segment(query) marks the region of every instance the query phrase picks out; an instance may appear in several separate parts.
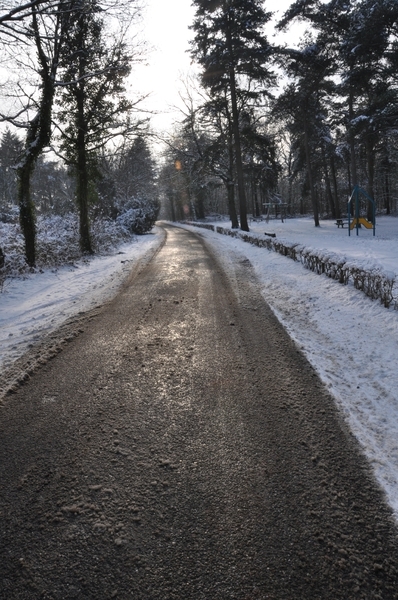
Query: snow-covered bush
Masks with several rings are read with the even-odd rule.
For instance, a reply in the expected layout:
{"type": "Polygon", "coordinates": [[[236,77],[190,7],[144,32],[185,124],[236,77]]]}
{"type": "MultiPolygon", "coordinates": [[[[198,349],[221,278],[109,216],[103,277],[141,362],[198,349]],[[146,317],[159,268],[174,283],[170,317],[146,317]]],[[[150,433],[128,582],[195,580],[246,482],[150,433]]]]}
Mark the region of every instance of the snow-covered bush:
{"type": "MultiPolygon", "coordinates": [[[[82,258],[79,241],[79,223],[77,214],[70,213],[64,216],[39,216],[37,220],[37,249],[36,269],[53,268],[72,263],[82,258]]],[[[24,241],[20,227],[19,222],[6,223],[0,222],[0,233],[1,247],[4,257],[3,266],[0,265],[0,292],[7,277],[18,277],[32,271],[25,261],[24,250],[24,241]]],[[[99,218],[91,222],[91,231],[94,250],[98,254],[107,254],[134,237],[130,231],[114,220],[103,218],[99,218]]]]}
{"type": "Polygon", "coordinates": [[[24,242],[20,227],[18,222],[8,223],[0,222],[0,242],[3,255],[3,265],[0,269],[0,291],[6,278],[10,276],[19,276],[28,271],[29,269],[24,257],[24,242]]]}
{"type": "Polygon", "coordinates": [[[159,204],[157,200],[151,201],[139,198],[132,198],[125,202],[119,206],[119,214],[116,219],[116,223],[131,233],[139,235],[145,234],[153,228],[159,213],[159,204]]]}
{"type": "Polygon", "coordinates": [[[19,210],[17,206],[7,206],[9,207],[5,207],[0,210],[0,222],[5,223],[17,223],[19,219],[19,210]]]}

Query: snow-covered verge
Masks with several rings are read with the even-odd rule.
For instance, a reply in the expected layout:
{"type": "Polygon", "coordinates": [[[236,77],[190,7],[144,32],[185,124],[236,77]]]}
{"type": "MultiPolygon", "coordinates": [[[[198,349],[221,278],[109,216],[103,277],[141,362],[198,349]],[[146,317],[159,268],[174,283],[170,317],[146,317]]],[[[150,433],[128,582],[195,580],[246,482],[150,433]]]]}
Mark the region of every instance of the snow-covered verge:
{"type": "MultiPolygon", "coordinates": [[[[41,268],[30,274],[24,267],[22,276],[9,278],[5,280],[0,298],[0,370],[5,370],[42,338],[58,328],[63,323],[75,315],[92,309],[114,296],[125,278],[131,271],[133,265],[161,244],[164,237],[161,229],[155,228],[151,233],[137,237],[128,236],[129,241],[122,244],[119,237],[119,246],[114,248],[115,240],[110,234],[109,243],[106,236],[102,237],[102,254],[89,259],[80,257],[77,250],[75,259],[68,264],[57,268],[41,268]]],[[[62,248],[66,248],[68,233],[66,229],[64,234],[47,243],[58,244],[60,251],[59,256],[66,256],[62,248]]],[[[98,232],[93,233],[99,236],[98,232]]]]}
{"type": "Polygon", "coordinates": [[[258,247],[274,251],[292,259],[300,261],[305,267],[319,274],[323,274],[344,284],[352,284],[371,298],[380,300],[386,308],[394,307],[398,310],[398,278],[396,272],[384,268],[379,262],[367,259],[347,258],[344,253],[332,251],[328,249],[310,246],[288,239],[277,237],[275,232],[266,232],[265,237],[256,231],[246,232],[228,227],[207,223],[186,221],[186,224],[234,237],[258,247]]]}
{"type": "MultiPolygon", "coordinates": [[[[275,252],[253,246],[239,239],[203,229],[180,225],[201,234],[217,253],[225,268],[233,272],[233,264],[239,255],[248,258],[256,271],[264,297],[278,318],[318,372],[362,447],[386,496],[398,520],[398,312],[384,307],[379,301],[372,300],[351,285],[344,285],[323,275],[319,275],[305,268],[300,262],[291,260],[275,252]]],[[[380,267],[398,274],[398,218],[379,218],[375,238],[367,232],[348,237],[347,229],[339,229],[331,222],[323,222],[321,228],[315,228],[311,219],[290,219],[284,223],[277,221],[251,224],[251,229],[260,233],[276,233],[276,237],[292,243],[345,256],[347,260],[380,267]]]]}

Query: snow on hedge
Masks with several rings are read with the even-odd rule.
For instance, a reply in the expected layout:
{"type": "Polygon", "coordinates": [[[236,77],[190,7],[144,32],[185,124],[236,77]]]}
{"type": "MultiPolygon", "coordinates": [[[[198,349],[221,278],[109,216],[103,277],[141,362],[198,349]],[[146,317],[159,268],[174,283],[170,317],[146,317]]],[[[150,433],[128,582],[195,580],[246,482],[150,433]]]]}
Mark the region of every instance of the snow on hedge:
{"type": "Polygon", "coordinates": [[[345,255],[326,249],[307,246],[282,238],[264,236],[258,233],[250,233],[213,224],[194,222],[186,222],[190,225],[211,230],[221,234],[238,238],[245,242],[277,252],[294,260],[300,261],[305,267],[318,274],[323,274],[346,285],[352,283],[356,289],[360,290],[373,299],[378,299],[387,308],[392,307],[398,310],[398,280],[395,273],[385,269],[376,261],[368,259],[347,259],[345,255]]]}

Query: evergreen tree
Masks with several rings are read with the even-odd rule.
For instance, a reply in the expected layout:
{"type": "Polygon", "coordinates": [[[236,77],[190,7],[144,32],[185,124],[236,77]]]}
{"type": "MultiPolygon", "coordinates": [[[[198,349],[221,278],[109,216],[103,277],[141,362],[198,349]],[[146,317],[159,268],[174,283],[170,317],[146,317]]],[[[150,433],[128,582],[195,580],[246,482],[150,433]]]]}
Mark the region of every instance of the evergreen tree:
{"type": "Polygon", "coordinates": [[[144,136],[138,136],[134,140],[122,153],[119,165],[116,171],[116,193],[121,202],[135,197],[150,202],[155,200],[157,192],[156,187],[156,164],[147,141],[144,136]]]}
{"type": "Polygon", "coordinates": [[[265,66],[271,55],[271,47],[264,36],[263,27],[270,18],[270,13],[266,13],[261,0],[194,0],[193,4],[197,9],[192,29],[196,32],[192,45],[192,55],[202,67],[202,83],[214,99],[228,97],[228,109],[231,115],[234,155],[238,185],[241,229],[248,231],[247,212],[243,172],[241,137],[239,113],[239,97],[245,96],[255,102],[268,92],[263,87],[273,81],[269,71],[265,66]]]}
{"type": "Polygon", "coordinates": [[[314,218],[315,226],[319,226],[319,209],[315,183],[316,175],[316,170],[317,150],[321,149],[325,131],[325,118],[327,113],[325,96],[329,96],[335,86],[329,78],[333,71],[333,63],[325,50],[324,46],[308,37],[300,50],[285,50],[284,65],[286,71],[292,81],[278,99],[274,108],[274,114],[278,115],[284,119],[294,138],[303,151],[303,162],[306,166],[307,178],[314,218]]]}
{"type": "MultiPolygon", "coordinates": [[[[346,130],[346,140],[350,155],[348,176],[351,188],[360,183],[359,160],[362,149],[366,157],[366,176],[369,195],[374,196],[374,173],[377,149],[380,140],[387,128],[395,128],[397,120],[396,92],[393,85],[393,62],[398,15],[398,3],[394,0],[335,0],[325,3],[314,0],[298,0],[289,9],[278,26],[283,27],[296,18],[308,20],[319,32],[319,39],[335,62],[335,78],[338,83],[335,89],[335,97],[338,103],[333,124],[344,126],[346,130]]],[[[369,209],[368,217],[372,216],[369,209]]]]}
{"type": "Polygon", "coordinates": [[[7,207],[8,205],[17,203],[17,188],[16,167],[22,155],[23,149],[23,145],[21,140],[16,134],[11,132],[7,127],[0,140],[0,203],[3,207],[7,207]]]}

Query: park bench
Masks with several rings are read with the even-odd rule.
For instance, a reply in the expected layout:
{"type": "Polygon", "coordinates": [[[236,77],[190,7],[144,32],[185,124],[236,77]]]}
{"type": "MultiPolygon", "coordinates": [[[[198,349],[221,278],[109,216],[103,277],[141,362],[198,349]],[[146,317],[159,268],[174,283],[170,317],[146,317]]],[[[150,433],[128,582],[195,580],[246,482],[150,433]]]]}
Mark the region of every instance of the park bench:
{"type": "Polygon", "coordinates": [[[349,220],[340,218],[341,219],[336,219],[336,223],[335,223],[339,229],[340,227],[344,228],[344,225],[348,225],[348,221],[349,220]]]}

